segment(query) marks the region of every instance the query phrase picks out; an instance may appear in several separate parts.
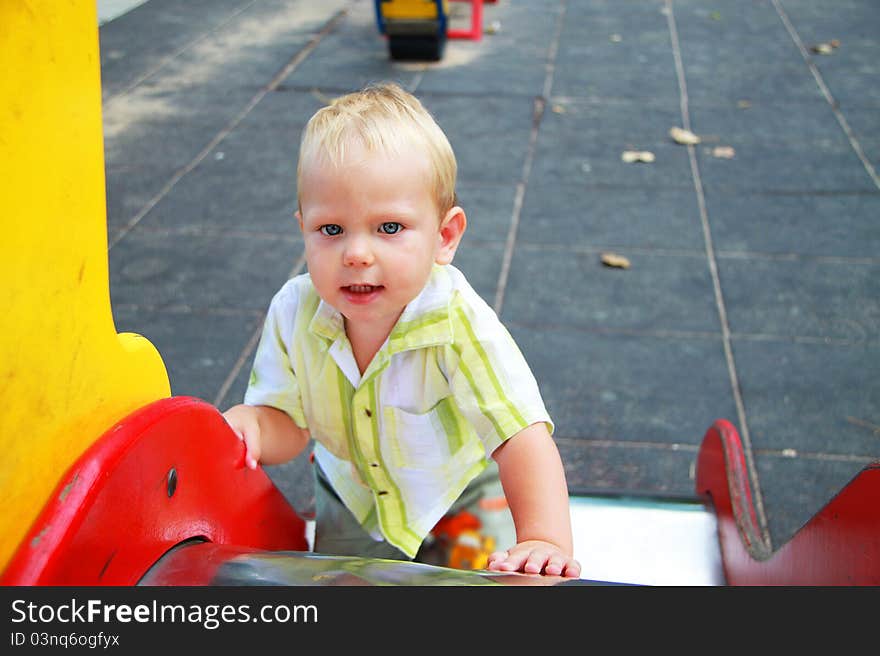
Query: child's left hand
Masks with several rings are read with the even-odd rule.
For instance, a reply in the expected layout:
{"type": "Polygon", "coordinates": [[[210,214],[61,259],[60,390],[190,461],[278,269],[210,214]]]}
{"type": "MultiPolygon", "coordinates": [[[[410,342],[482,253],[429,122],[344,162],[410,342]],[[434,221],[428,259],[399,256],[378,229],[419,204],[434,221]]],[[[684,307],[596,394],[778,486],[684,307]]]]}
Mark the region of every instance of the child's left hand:
{"type": "Polygon", "coordinates": [[[575,578],[580,577],[581,565],[573,558],[568,556],[557,546],[549,542],[537,540],[529,540],[517,544],[507,551],[496,551],[489,556],[487,569],[498,571],[509,571],[570,577],[575,578]]]}

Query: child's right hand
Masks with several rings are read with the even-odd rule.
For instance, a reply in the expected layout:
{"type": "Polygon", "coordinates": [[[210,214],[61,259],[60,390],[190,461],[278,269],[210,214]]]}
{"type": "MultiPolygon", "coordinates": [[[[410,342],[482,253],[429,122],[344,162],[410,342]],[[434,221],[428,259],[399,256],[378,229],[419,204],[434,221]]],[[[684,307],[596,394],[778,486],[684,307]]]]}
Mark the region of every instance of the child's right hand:
{"type": "Polygon", "coordinates": [[[256,469],[261,455],[261,433],[257,409],[252,406],[241,404],[233,407],[222,413],[224,418],[240,440],[244,442],[246,447],[245,462],[250,469],[256,469]]]}

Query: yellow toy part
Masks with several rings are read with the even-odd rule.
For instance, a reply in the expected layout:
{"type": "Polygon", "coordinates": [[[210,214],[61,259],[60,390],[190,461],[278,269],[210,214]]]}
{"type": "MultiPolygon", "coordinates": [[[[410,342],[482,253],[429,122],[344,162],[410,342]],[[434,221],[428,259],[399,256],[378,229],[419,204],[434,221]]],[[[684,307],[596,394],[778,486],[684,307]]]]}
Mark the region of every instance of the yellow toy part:
{"type": "MultiPolygon", "coordinates": [[[[438,4],[436,0],[380,0],[381,4],[381,10],[383,17],[387,20],[438,19],[438,4]]],[[[444,0],[440,5],[445,15],[447,12],[447,3],[444,0]]]]}
{"type": "Polygon", "coordinates": [[[5,566],[65,470],[95,440],[121,418],[148,403],[171,395],[168,377],[159,353],[147,340],[135,334],[117,334],[110,309],[97,9],[95,0],[5,0],[0,3],[0,60],[4,63],[0,84],[0,197],[3,207],[0,270],[4,316],[0,346],[0,441],[0,486],[3,496],[3,511],[0,515],[0,570],[5,566]]]}

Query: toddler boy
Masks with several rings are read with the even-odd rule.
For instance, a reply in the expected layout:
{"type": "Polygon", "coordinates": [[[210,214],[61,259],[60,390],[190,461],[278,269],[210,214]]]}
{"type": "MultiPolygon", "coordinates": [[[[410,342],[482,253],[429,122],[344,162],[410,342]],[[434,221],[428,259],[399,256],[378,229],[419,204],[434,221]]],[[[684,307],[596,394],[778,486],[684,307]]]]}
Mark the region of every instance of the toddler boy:
{"type": "Polygon", "coordinates": [[[298,221],[303,235],[308,272],[285,283],[270,304],[244,402],[227,410],[223,415],[247,447],[247,465],[278,464],[298,456],[313,438],[317,477],[315,552],[404,559],[415,557],[433,526],[490,471],[493,458],[515,526],[517,544],[489,556],[487,569],[577,577],[581,567],[573,558],[567,488],[560,456],[551,437],[552,424],[531,371],[507,330],[451,263],[466,227],[466,215],[455,198],[456,160],[446,136],[417,98],[393,84],[380,84],[339,98],[313,115],[303,132],[298,163],[298,221]]]}

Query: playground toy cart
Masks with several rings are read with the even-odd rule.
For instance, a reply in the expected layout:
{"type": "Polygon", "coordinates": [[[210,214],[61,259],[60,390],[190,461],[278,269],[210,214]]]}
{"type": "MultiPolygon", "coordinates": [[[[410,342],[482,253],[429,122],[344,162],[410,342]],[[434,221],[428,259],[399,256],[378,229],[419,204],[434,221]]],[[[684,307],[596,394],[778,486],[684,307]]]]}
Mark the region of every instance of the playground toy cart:
{"type": "Polygon", "coordinates": [[[496,0],[375,0],[376,19],[379,33],[387,37],[390,57],[394,60],[411,60],[440,61],[443,56],[447,39],[461,39],[480,40],[482,36],[483,3],[496,0]],[[454,2],[467,2],[470,6],[470,27],[466,29],[454,29],[450,27],[450,3],[454,2]]]}

